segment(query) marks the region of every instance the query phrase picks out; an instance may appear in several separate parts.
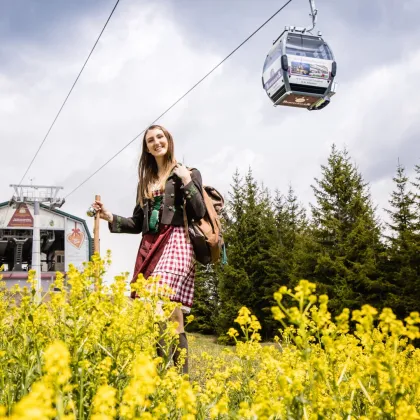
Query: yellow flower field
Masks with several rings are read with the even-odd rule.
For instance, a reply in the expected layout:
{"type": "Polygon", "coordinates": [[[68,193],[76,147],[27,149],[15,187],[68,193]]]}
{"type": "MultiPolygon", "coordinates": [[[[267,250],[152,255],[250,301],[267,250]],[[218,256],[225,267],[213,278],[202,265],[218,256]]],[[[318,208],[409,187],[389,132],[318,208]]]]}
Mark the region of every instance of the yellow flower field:
{"type": "Polygon", "coordinates": [[[7,292],[3,284],[0,289],[0,419],[26,420],[71,419],[110,420],[117,419],[420,419],[420,350],[413,346],[413,341],[420,338],[419,328],[420,316],[416,312],[404,321],[397,320],[389,308],[379,313],[369,305],[351,313],[347,310],[333,321],[328,311],[328,297],[316,295],[315,285],[303,280],[293,291],[283,287],[274,295],[278,305],[272,309],[274,318],[279,321],[279,335],[275,345],[260,345],[259,321],[246,308],[242,308],[228,333],[237,344],[216,354],[195,349],[192,360],[194,368],[191,378],[181,376],[167,360],[156,357],[156,344],[163,336],[169,348],[175,341],[175,326],[167,320],[175,304],[166,302],[163,315],[156,315],[156,298],[148,293],[144,287],[147,281],[141,277],[136,287],[143,298],[133,301],[125,296],[126,276],[117,277],[113,285],[105,288],[98,279],[106,268],[105,262],[95,255],[82,272],[71,267],[66,282],[59,275],[54,286],[58,290],[47,295],[40,304],[36,303],[33,282],[26,289],[7,292]],[[286,307],[283,302],[286,295],[293,299],[293,305],[286,307]],[[355,326],[353,334],[348,331],[350,322],[355,326]]]}

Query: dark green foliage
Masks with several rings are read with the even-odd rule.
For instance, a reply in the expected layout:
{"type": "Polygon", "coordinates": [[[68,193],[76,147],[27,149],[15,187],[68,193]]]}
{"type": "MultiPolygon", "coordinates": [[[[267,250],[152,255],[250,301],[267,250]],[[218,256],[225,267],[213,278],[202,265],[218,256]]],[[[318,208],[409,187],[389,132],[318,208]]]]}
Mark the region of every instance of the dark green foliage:
{"type": "Polygon", "coordinates": [[[416,177],[415,175],[415,180],[416,181],[412,182],[412,185],[415,189],[413,194],[414,202],[414,208],[415,220],[414,229],[417,234],[420,235],[420,165],[416,165],[415,167],[416,177]]]}
{"type": "MultiPolygon", "coordinates": [[[[420,310],[420,240],[418,220],[418,213],[416,213],[416,194],[409,190],[409,180],[405,173],[405,168],[398,163],[396,176],[393,179],[395,185],[395,189],[392,193],[389,201],[391,208],[386,210],[390,217],[390,223],[387,224],[391,234],[386,236],[389,244],[386,267],[386,274],[390,282],[395,285],[395,292],[389,294],[387,304],[393,308],[399,316],[403,317],[408,316],[410,312],[420,310]]],[[[419,187],[415,181],[412,186],[419,187]]]]}
{"type": "Polygon", "coordinates": [[[281,248],[282,285],[295,286],[301,278],[310,279],[314,270],[315,262],[313,256],[313,249],[314,243],[310,226],[306,216],[306,212],[303,206],[299,204],[293,188],[290,185],[287,196],[282,196],[278,190],[274,200],[274,205],[276,221],[276,225],[279,236],[279,244],[281,248]]]}
{"type": "Polygon", "coordinates": [[[216,327],[216,319],[219,307],[218,284],[218,276],[213,266],[205,267],[197,263],[196,270],[194,297],[194,304],[192,308],[191,314],[194,315],[194,320],[188,327],[188,331],[193,331],[205,334],[214,334],[216,327]]]}
{"type": "Polygon", "coordinates": [[[327,163],[321,166],[321,177],[312,185],[315,200],[311,208],[312,217],[310,221],[291,186],[285,195],[277,190],[272,198],[269,191],[257,183],[250,169],[243,180],[238,171],[234,174],[227,205],[230,222],[225,227],[224,237],[227,246],[228,264],[205,270],[201,267],[197,270],[195,301],[193,311],[196,319],[189,329],[207,333],[217,333],[222,340],[228,341],[226,333],[230,327],[237,327],[234,321],[240,308],[245,305],[261,321],[263,339],[271,339],[278,331],[278,323],[272,319],[270,308],[274,305],[273,295],[283,284],[293,289],[301,278],[317,283],[318,293],[328,293],[330,300],[329,308],[335,316],[345,307],[354,309],[368,303],[379,309],[389,305],[400,316],[407,316],[410,311],[419,310],[420,288],[420,165],[415,166],[416,176],[411,184],[400,164],[395,179],[396,188],[391,197],[390,221],[386,230],[389,234],[383,235],[370,195],[369,187],[345,150],[340,151],[333,145],[327,163]]]}
{"type": "Polygon", "coordinates": [[[339,151],[333,145],[327,165],[322,165],[322,178],[316,180],[316,186],[312,186],[316,200],[316,204],[311,206],[312,210],[314,228],[313,233],[318,246],[315,274],[321,287],[330,297],[330,307],[334,313],[339,313],[345,307],[356,308],[367,302],[379,308],[383,303],[385,294],[390,287],[383,279],[378,269],[378,261],[381,250],[380,235],[380,229],[376,219],[368,188],[357,169],[351,161],[347,151],[339,151]]]}
{"type": "Polygon", "coordinates": [[[273,302],[273,294],[280,284],[278,271],[279,251],[276,245],[279,241],[274,215],[269,194],[266,190],[258,186],[254,179],[251,171],[249,171],[243,182],[238,172],[234,176],[228,211],[233,222],[226,230],[225,239],[227,244],[229,264],[223,267],[219,274],[219,283],[220,307],[217,325],[218,334],[224,334],[230,327],[234,326],[232,321],[236,318],[238,309],[243,306],[251,308],[253,312],[261,321],[263,328],[263,334],[271,337],[273,325],[269,312],[273,302]]]}

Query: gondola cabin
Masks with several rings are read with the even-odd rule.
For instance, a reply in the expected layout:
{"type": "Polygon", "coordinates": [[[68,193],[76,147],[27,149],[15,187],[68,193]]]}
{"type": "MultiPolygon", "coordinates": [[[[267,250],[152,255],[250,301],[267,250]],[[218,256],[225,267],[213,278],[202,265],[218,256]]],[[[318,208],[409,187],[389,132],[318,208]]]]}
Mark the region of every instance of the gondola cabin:
{"type": "Polygon", "coordinates": [[[313,35],[304,28],[286,27],[286,29],[274,43],[266,58],[263,69],[262,83],[267,94],[275,106],[279,105],[303,108],[311,110],[318,110],[324,108],[330,101],[331,96],[336,93],[336,84],[334,80],[337,68],[332,51],[326,42],[322,38],[320,33],[313,35]]]}

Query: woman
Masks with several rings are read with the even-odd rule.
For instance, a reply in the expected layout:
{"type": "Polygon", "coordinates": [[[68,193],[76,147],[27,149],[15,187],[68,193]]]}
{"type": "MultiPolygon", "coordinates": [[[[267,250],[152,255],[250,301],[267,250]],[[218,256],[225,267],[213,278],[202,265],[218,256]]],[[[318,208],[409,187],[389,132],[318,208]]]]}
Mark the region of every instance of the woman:
{"type": "MultiPolygon", "coordinates": [[[[204,217],[206,210],[202,194],[202,181],[200,172],[196,169],[190,170],[176,162],[174,154],[174,143],[171,135],[163,126],[153,125],[144,133],[142,151],[139,164],[139,180],[136,203],[132,216],[127,218],[113,214],[105,208],[102,202],[96,200],[93,206],[99,213],[101,219],[108,220],[110,231],[114,233],[142,233],[142,239],[137,256],[132,283],[136,281],[140,272],[146,278],[160,276],[159,286],[169,286],[173,293],[170,297],[171,300],[182,304],[182,308],[176,308],[171,318],[178,323],[179,348],[173,356],[174,363],[178,365],[179,354],[183,347],[188,351],[188,344],[184,329],[183,312],[189,312],[193,301],[195,269],[193,247],[187,239],[185,214],[188,221],[199,220],[204,217]]],[[[184,373],[188,373],[188,362],[187,357],[182,368],[184,373]]],[[[135,291],[130,296],[136,298],[135,291]]]]}

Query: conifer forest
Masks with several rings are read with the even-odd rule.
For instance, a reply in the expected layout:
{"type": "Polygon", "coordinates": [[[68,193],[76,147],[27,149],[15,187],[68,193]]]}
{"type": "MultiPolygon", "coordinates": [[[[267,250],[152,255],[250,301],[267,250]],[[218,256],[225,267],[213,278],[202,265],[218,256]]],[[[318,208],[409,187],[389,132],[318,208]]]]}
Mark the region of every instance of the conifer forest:
{"type": "Polygon", "coordinates": [[[320,178],[315,178],[312,186],[314,201],[306,208],[290,185],[289,191],[271,191],[260,185],[253,175],[251,167],[246,174],[236,172],[233,177],[226,206],[227,214],[223,221],[228,260],[228,264],[211,267],[198,266],[193,313],[196,319],[190,326],[190,330],[208,334],[217,334],[221,342],[228,342],[227,332],[240,308],[246,305],[261,322],[263,339],[270,340],[278,333],[278,323],[272,319],[271,308],[275,303],[273,295],[282,286],[295,287],[302,278],[316,284],[318,293],[326,293],[330,298],[329,307],[333,317],[341,313],[344,308],[357,309],[368,303],[379,310],[389,306],[400,320],[420,308],[420,165],[415,166],[413,179],[409,179],[406,168],[401,164],[397,164],[386,210],[387,221],[378,218],[379,209],[374,206],[369,186],[346,149],[340,150],[333,144],[326,164],[322,165],[320,178]]]}

